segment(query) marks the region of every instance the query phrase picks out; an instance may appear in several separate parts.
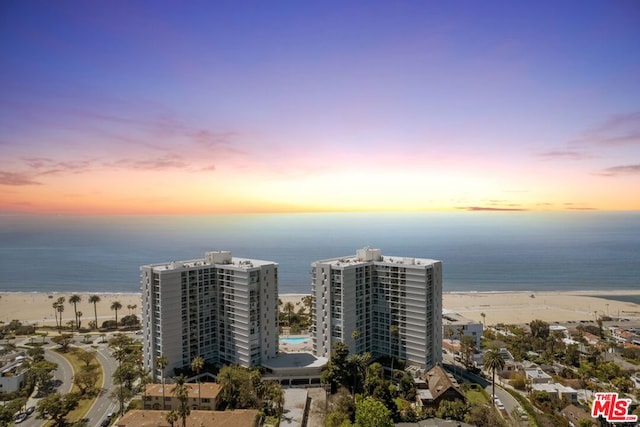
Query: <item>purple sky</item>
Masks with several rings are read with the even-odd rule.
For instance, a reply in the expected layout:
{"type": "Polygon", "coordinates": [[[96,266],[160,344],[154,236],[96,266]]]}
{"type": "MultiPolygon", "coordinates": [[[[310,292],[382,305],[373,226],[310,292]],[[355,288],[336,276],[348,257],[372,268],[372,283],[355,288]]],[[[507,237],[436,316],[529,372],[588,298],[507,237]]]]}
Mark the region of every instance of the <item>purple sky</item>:
{"type": "Polygon", "coordinates": [[[30,1],[4,0],[0,10],[0,212],[73,212],[126,213],[464,209],[640,209],[640,4],[636,1],[497,2],[324,2],[30,1]]]}

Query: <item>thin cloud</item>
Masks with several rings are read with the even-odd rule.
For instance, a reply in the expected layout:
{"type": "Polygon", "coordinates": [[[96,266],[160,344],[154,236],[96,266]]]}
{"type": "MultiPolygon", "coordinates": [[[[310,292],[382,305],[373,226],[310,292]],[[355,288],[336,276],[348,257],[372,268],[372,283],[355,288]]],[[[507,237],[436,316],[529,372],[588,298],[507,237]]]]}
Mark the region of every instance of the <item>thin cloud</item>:
{"type": "Polygon", "coordinates": [[[570,210],[585,211],[599,210],[598,209],[590,207],[569,207],[566,209],[570,210]]]}
{"type": "Polygon", "coordinates": [[[476,206],[469,206],[465,207],[458,207],[457,209],[469,211],[522,211],[526,211],[529,210],[524,208],[508,207],[500,208],[496,207],[476,206]]]}
{"type": "Polygon", "coordinates": [[[157,170],[180,169],[186,169],[191,165],[178,157],[170,156],[164,156],[158,158],[152,159],[138,160],[122,159],[108,165],[111,166],[140,170],[157,170]]]}
{"type": "Polygon", "coordinates": [[[581,144],[588,144],[610,146],[616,146],[640,144],[640,112],[633,112],[631,113],[614,115],[609,118],[601,125],[585,133],[584,135],[573,142],[581,144]]]}
{"type": "Polygon", "coordinates": [[[605,169],[597,175],[607,176],[630,175],[640,174],[640,164],[636,164],[632,165],[623,165],[611,167],[605,169]]]}
{"type": "Polygon", "coordinates": [[[550,151],[537,154],[541,159],[548,160],[564,159],[571,160],[583,160],[595,157],[589,153],[579,151],[567,150],[560,150],[556,151],[550,151]]]}
{"type": "Polygon", "coordinates": [[[0,185],[15,186],[40,185],[42,184],[34,179],[31,175],[25,173],[15,172],[8,172],[0,171],[0,185]]]}
{"type": "Polygon", "coordinates": [[[68,161],[57,161],[50,158],[39,157],[37,158],[24,158],[25,165],[35,171],[37,176],[46,175],[53,175],[61,173],[81,173],[92,168],[94,163],[88,160],[68,161]]]}

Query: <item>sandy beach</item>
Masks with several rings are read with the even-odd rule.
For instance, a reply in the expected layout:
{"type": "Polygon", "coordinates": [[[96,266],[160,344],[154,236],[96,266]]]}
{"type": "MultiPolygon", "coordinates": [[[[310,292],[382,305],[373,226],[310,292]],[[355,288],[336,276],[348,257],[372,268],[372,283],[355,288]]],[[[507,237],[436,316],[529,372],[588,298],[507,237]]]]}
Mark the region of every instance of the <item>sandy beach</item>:
{"type": "Polygon", "coordinates": [[[640,305],[632,303],[613,300],[603,297],[624,296],[629,295],[640,296],[640,291],[573,291],[569,292],[506,292],[484,293],[444,293],[443,298],[443,308],[458,313],[472,320],[483,321],[483,314],[487,325],[494,325],[499,323],[510,324],[528,323],[536,319],[542,320],[546,322],[593,321],[598,317],[607,316],[614,318],[640,319],[640,305]]]}
{"type": "MultiPolygon", "coordinates": [[[[458,313],[472,320],[485,321],[488,326],[500,323],[527,323],[535,319],[551,322],[562,322],[586,320],[594,320],[597,316],[608,315],[614,318],[620,317],[632,319],[640,319],[640,305],[632,303],[602,298],[605,296],[640,295],[640,291],[597,291],[547,292],[498,292],[476,293],[443,293],[443,307],[447,310],[458,313]]],[[[33,293],[12,292],[0,294],[0,321],[6,322],[16,319],[30,323],[55,325],[53,304],[61,295],[66,298],[63,321],[73,320],[74,315],[73,305],[68,302],[70,294],[56,293],[33,293]]],[[[141,295],[134,293],[100,293],[101,302],[97,303],[98,322],[115,318],[115,313],[110,308],[113,301],[118,301],[123,305],[118,314],[119,318],[132,312],[139,314],[141,306],[141,295]],[[129,310],[128,306],[137,306],[133,311],[129,310]]],[[[92,320],[94,316],[93,304],[89,303],[89,294],[78,294],[82,297],[77,309],[83,313],[83,323],[92,320]]],[[[292,302],[296,310],[303,306],[302,299],[306,294],[282,294],[279,297],[283,303],[292,302]]]]}
{"type": "MultiPolygon", "coordinates": [[[[70,297],[74,293],[45,293],[23,292],[2,292],[0,296],[0,321],[7,322],[14,320],[18,320],[34,325],[55,325],[54,310],[52,306],[59,297],[65,297],[64,311],[62,316],[63,324],[74,319],[74,306],[68,302],[70,297]]],[[[94,320],[94,305],[88,301],[91,295],[98,295],[102,300],[95,305],[99,324],[106,320],[115,320],[115,311],[110,309],[113,302],[118,301],[123,306],[118,312],[118,319],[132,313],[139,316],[141,305],[141,293],[106,293],[84,294],[78,293],[82,300],[77,305],[77,310],[83,314],[81,320],[83,325],[87,325],[89,321],[94,320]],[[136,306],[130,311],[129,306],[136,306]]]]}

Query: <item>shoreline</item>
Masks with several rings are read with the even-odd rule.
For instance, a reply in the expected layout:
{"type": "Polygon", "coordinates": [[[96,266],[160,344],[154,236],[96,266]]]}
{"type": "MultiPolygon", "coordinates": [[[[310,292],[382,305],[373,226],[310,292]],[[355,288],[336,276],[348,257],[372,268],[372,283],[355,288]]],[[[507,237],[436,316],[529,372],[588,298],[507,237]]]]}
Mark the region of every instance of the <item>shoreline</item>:
{"type": "MultiPolygon", "coordinates": [[[[640,319],[640,290],[533,291],[497,291],[443,292],[443,311],[454,312],[474,321],[494,325],[499,323],[510,324],[524,324],[536,319],[551,322],[595,321],[597,317],[605,316],[620,318],[640,319]],[[631,302],[610,297],[631,296],[631,302]]],[[[115,318],[115,312],[109,308],[114,301],[119,301],[123,307],[117,311],[119,319],[129,314],[139,315],[142,304],[142,292],[72,292],[2,291],[0,295],[0,322],[19,320],[30,324],[55,325],[53,304],[58,297],[65,296],[63,323],[74,319],[74,307],[68,301],[69,296],[76,294],[82,297],[76,308],[83,313],[82,321],[85,325],[94,318],[94,305],[88,302],[89,295],[98,295],[102,300],[95,305],[98,315],[98,323],[115,318]]],[[[283,303],[292,302],[297,309],[303,305],[302,299],[311,293],[284,293],[277,296],[283,303]]]]}

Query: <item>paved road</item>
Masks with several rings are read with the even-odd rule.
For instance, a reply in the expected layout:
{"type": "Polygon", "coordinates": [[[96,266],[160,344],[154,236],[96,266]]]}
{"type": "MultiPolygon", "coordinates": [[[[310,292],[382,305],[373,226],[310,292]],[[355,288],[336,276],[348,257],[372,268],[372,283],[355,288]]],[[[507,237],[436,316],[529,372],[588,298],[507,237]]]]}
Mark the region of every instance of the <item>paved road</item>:
{"type": "MultiPolygon", "coordinates": [[[[54,383],[58,384],[56,391],[62,394],[68,393],[71,391],[73,384],[73,369],[70,363],[62,356],[45,348],[45,359],[57,364],[58,368],[54,372],[53,379],[54,383]]],[[[45,420],[36,418],[37,413],[35,412],[29,416],[21,425],[25,427],[43,427],[48,420],[45,420]]],[[[36,406],[39,400],[40,399],[30,398],[27,403],[27,407],[32,406],[36,406]]]]}
{"type": "Polygon", "coordinates": [[[117,410],[117,405],[109,396],[114,387],[112,377],[117,367],[117,361],[112,357],[106,344],[98,344],[98,348],[96,352],[96,356],[103,368],[104,380],[100,394],[86,416],[88,420],[88,425],[93,426],[98,426],[108,413],[115,413],[117,410]]]}

